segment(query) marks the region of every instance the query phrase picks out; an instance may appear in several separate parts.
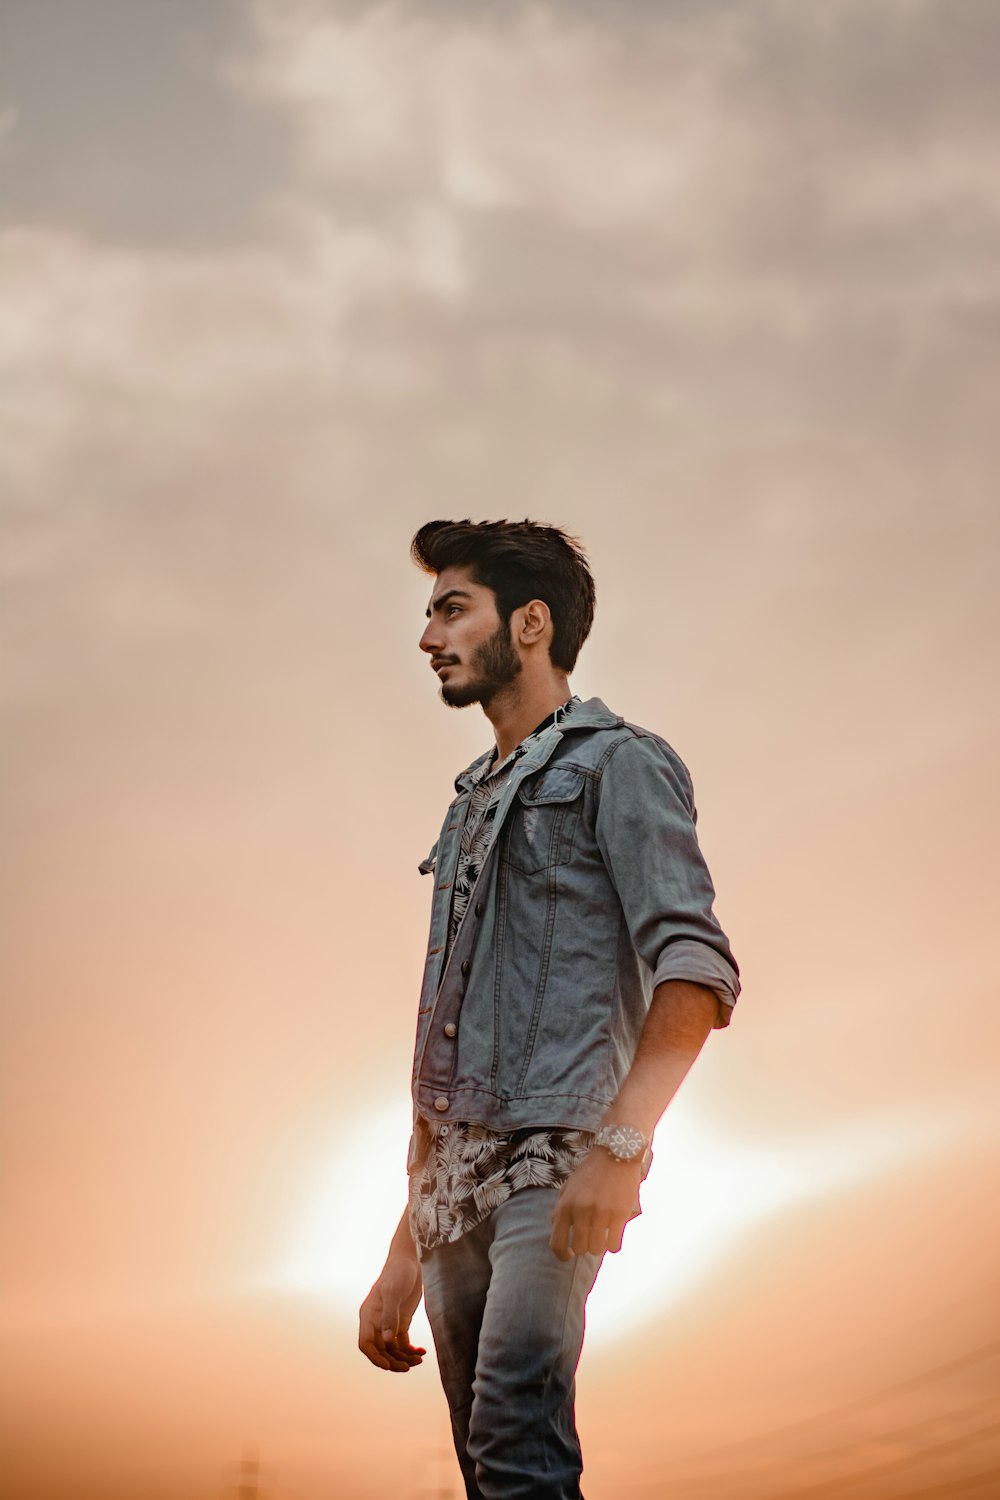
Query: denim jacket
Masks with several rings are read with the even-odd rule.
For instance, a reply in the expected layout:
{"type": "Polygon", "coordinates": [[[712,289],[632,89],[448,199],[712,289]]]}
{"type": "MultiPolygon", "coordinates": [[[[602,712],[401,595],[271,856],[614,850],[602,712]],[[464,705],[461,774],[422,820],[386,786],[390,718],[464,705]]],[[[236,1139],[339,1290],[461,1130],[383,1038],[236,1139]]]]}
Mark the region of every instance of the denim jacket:
{"type": "MultiPolygon", "coordinates": [[[[719,1001],[719,1026],[727,1024],[739,991],[738,968],[712,908],[714,890],[695,832],[696,814],[688,769],[668,744],[651,732],[627,723],[594,697],[538,737],[510,773],[498,807],[490,847],[445,966],[452,888],[459,856],[462,827],[474,775],[485,765],[485,754],[460,776],[438,840],[420,870],[435,877],[430,930],[418,1017],[413,1073],[414,1114],[434,1123],[470,1119],[504,1132],[534,1125],[597,1129],[629,1070],[655,986],[667,979],[684,979],[712,988],[719,1001]]],[[[410,1147],[410,1169],[420,1160],[416,1129],[410,1147]]]]}

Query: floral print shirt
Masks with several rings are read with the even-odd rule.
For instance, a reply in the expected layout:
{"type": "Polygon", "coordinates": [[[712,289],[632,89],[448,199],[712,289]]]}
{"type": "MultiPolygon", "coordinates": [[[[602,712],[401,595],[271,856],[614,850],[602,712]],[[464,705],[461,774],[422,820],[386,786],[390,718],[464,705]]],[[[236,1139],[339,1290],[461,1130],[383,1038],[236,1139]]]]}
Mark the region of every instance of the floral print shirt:
{"type": "MultiPolygon", "coordinates": [[[[419,1166],[410,1174],[409,1223],[419,1253],[459,1239],[516,1191],[529,1186],[559,1187],[587,1155],[593,1140],[593,1132],[564,1128],[527,1128],[502,1134],[474,1121],[435,1125],[421,1119],[417,1122],[424,1138],[419,1166]]],[[[453,944],[492,839],[497,809],[507,775],[537,735],[567,715],[579,698],[573,697],[545,720],[498,765],[495,752],[475,783],[467,810],[453,890],[449,945],[453,944]]]]}

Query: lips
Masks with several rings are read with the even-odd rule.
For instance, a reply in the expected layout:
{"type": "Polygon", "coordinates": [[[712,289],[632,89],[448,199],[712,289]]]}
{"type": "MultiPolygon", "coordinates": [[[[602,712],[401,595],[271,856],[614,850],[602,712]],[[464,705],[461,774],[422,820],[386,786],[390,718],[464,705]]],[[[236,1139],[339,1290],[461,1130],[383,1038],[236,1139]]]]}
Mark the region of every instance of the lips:
{"type": "Polygon", "coordinates": [[[437,672],[456,664],[452,661],[441,659],[432,659],[431,663],[431,667],[433,671],[437,672]]]}

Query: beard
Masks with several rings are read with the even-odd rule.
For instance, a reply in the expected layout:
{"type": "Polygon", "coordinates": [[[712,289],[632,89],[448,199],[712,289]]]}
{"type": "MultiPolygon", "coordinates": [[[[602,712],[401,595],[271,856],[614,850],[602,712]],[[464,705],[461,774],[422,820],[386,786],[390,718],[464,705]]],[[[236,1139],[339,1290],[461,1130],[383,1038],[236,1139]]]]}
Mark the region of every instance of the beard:
{"type": "Polygon", "coordinates": [[[511,641],[509,621],[501,623],[495,633],[475,648],[470,663],[471,679],[465,685],[452,687],[442,684],[441,699],[449,706],[459,708],[478,703],[485,708],[497,693],[511,685],[523,669],[521,661],[511,641]]]}

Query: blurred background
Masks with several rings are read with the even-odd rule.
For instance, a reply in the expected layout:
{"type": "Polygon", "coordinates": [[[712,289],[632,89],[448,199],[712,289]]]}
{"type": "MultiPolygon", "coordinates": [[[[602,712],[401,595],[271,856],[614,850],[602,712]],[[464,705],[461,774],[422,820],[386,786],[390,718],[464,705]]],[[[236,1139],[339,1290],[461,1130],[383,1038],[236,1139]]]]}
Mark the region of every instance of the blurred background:
{"type": "Polygon", "coordinates": [[[644,1212],[595,1290],[578,1398],[589,1500],[888,1500],[1000,1495],[1000,1250],[996,913],[1000,392],[1000,13],[986,0],[576,0],[466,4],[456,0],[4,0],[0,12],[0,751],[2,758],[0,1225],[3,1432],[0,1491],[11,1500],[183,1500],[457,1495],[457,1478],[433,1361],[401,1380],[371,1368],[356,1351],[356,1314],[404,1201],[409,1063],[429,895],[418,876],[457,771],[491,742],[480,710],[445,711],[417,644],[430,587],[407,560],[410,534],[429,517],[534,517],[583,537],[598,581],[598,618],[572,686],[668,737],[693,770],[701,837],[745,984],[731,1029],[715,1035],[661,1127],[644,1212]]]}

